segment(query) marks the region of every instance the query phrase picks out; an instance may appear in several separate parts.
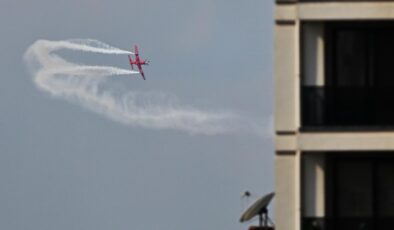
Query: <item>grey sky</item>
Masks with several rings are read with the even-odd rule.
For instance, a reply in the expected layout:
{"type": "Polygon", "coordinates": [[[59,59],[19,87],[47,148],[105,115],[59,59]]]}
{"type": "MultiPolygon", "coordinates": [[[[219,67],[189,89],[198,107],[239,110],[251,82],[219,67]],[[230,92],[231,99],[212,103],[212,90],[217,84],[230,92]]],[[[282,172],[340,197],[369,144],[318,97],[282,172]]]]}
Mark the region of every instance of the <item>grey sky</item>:
{"type": "MultiPolygon", "coordinates": [[[[146,70],[147,82],[133,77],[119,81],[133,90],[166,92],[174,94],[185,104],[204,109],[222,109],[236,111],[267,124],[272,112],[272,15],[273,1],[263,0],[236,1],[232,0],[177,0],[169,1],[147,0],[142,1],[126,0],[113,1],[83,0],[54,1],[50,0],[24,1],[2,0],[0,4],[0,26],[1,30],[0,57],[3,81],[0,88],[0,229],[66,230],[73,229],[93,230],[160,229],[241,229],[246,227],[237,222],[241,212],[240,193],[246,189],[262,194],[273,190],[273,144],[269,136],[263,138],[250,134],[229,134],[213,136],[195,135],[169,130],[160,131],[122,125],[69,102],[52,98],[47,94],[37,89],[22,63],[22,56],[26,48],[37,39],[59,40],[73,38],[94,38],[127,50],[135,43],[140,45],[142,55],[152,61],[146,70]]],[[[101,62],[128,69],[127,61],[121,57],[99,57],[91,56],[75,57],[85,63],[101,62]]]]}

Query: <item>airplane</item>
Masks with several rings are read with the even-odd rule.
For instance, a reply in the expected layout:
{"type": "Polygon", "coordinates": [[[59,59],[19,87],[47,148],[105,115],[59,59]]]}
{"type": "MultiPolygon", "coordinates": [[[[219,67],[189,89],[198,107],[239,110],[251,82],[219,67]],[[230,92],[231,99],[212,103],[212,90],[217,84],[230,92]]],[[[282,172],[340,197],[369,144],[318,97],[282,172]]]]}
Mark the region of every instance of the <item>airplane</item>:
{"type": "Polygon", "coordinates": [[[134,70],[134,66],[132,65],[136,65],[137,66],[140,73],[143,79],[146,80],[145,77],[142,67],[142,65],[149,65],[149,61],[147,60],[141,60],[139,56],[138,47],[137,45],[134,45],[134,50],[135,60],[132,60],[131,55],[128,55],[130,66],[131,64],[131,69],[134,70]]]}

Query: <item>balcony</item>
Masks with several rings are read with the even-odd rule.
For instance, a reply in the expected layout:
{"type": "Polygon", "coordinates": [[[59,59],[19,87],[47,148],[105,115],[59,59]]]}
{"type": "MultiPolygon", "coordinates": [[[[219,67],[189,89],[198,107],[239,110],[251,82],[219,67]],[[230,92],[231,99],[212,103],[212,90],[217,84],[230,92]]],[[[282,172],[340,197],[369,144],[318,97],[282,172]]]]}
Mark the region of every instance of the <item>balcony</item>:
{"type": "Polygon", "coordinates": [[[351,217],[329,218],[320,218],[322,217],[312,218],[308,217],[302,219],[302,228],[300,229],[307,230],[391,230],[394,223],[394,217],[379,217],[381,218],[373,217],[351,217]]]}
{"type": "MultiPolygon", "coordinates": [[[[300,2],[389,2],[394,0],[297,0],[300,2]]],[[[280,2],[282,0],[276,0],[280,2]]]]}
{"type": "Polygon", "coordinates": [[[394,0],[276,0],[277,3],[281,3],[298,2],[389,2],[394,0]]]}
{"type": "Polygon", "coordinates": [[[381,87],[377,88],[369,87],[331,87],[303,86],[301,90],[301,117],[302,129],[307,131],[320,130],[367,130],[394,130],[394,87],[381,87]]]}
{"type": "Polygon", "coordinates": [[[355,151],[351,152],[322,153],[320,156],[316,157],[316,153],[307,154],[303,154],[303,161],[302,167],[303,171],[302,184],[303,191],[301,212],[302,212],[301,224],[301,230],[392,230],[394,225],[394,184],[392,183],[394,172],[394,158],[393,151],[378,152],[374,151],[355,151]],[[323,182],[324,179],[324,198],[315,187],[318,181],[323,182]],[[315,166],[324,170],[324,174],[320,177],[315,177],[312,170],[315,166]],[[324,166],[320,163],[324,161],[324,166]]]}

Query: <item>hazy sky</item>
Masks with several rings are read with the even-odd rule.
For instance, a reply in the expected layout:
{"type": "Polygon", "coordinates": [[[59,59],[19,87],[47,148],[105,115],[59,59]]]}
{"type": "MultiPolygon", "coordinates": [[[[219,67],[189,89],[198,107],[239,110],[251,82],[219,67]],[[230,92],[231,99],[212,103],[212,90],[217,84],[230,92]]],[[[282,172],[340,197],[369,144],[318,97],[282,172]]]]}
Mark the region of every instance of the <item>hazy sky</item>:
{"type": "MultiPolygon", "coordinates": [[[[0,229],[19,230],[109,230],[152,229],[178,230],[225,229],[232,230],[247,229],[247,225],[237,223],[242,211],[240,193],[248,189],[259,195],[273,191],[273,142],[268,130],[273,111],[272,84],[272,55],[273,45],[272,18],[273,0],[173,0],[169,1],[149,0],[66,0],[62,1],[44,0],[2,0],[0,4],[0,63],[2,71],[0,93],[0,229]],[[123,49],[130,49],[133,44],[139,44],[142,56],[151,59],[151,65],[145,69],[147,80],[143,81],[135,76],[118,80],[126,89],[151,92],[161,92],[174,95],[185,105],[208,110],[224,110],[233,111],[252,121],[264,124],[261,128],[267,132],[262,136],[245,132],[216,135],[190,134],[182,131],[149,129],[121,124],[67,101],[54,98],[37,88],[21,60],[25,51],[36,39],[61,40],[71,38],[93,38],[123,49]]],[[[130,68],[125,57],[98,57],[94,55],[73,56],[74,60],[90,64],[97,62],[122,68],[130,68]]]]}

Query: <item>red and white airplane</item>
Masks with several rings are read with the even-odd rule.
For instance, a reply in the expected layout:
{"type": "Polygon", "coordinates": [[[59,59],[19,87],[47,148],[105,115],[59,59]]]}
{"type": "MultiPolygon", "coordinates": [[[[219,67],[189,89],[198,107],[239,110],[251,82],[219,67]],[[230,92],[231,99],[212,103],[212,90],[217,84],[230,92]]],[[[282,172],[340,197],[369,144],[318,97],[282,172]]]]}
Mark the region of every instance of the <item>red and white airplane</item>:
{"type": "Polygon", "coordinates": [[[129,60],[131,67],[132,70],[134,70],[134,66],[132,65],[136,65],[143,79],[145,80],[145,76],[142,67],[142,65],[148,65],[149,63],[149,61],[147,60],[141,60],[139,56],[138,47],[136,44],[134,47],[134,52],[135,60],[132,60],[131,55],[128,55],[129,60]]]}

